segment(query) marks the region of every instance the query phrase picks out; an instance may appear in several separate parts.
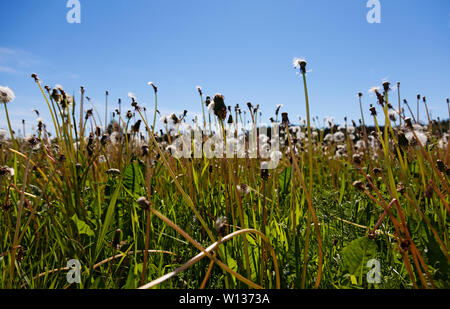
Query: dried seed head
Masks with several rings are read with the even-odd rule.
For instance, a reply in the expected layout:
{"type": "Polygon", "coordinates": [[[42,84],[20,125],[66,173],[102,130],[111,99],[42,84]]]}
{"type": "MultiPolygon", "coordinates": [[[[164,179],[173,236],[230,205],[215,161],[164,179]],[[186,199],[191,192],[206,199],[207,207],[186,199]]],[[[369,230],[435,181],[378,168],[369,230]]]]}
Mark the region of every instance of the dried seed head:
{"type": "Polygon", "coordinates": [[[353,186],[357,189],[361,191],[364,191],[365,189],[365,184],[364,186],[363,182],[359,181],[355,181],[353,184],[353,186]]]}
{"type": "Polygon", "coordinates": [[[219,235],[223,236],[221,237],[225,236],[226,229],[227,225],[227,218],[223,216],[221,217],[219,217],[215,222],[215,229],[219,235]]]}
{"type": "Polygon", "coordinates": [[[446,165],[442,160],[438,159],[437,162],[437,166],[439,171],[443,173],[445,173],[447,170],[448,169],[446,165]]]}
{"type": "Polygon", "coordinates": [[[373,168],[373,173],[377,176],[381,174],[382,172],[383,171],[379,168],[373,168]]]}
{"type": "Polygon", "coordinates": [[[141,123],[142,122],[139,118],[139,121],[138,119],[134,125],[133,125],[131,129],[133,133],[134,132],[135,133],[139,132],[141,123]]]}
{"type": "Polygon", "coordinates": [[[306,69],[307,63],[305,59],[301,58],[294,58],[293,63],[293,64],[295,68],[299,68],[302,73],[306,73],[306,69]]]}
{"type": "Polygon", "coordinates": [[[376,109],[373,105],[372,107],[371,105],[370,110],[372,116],[376,116],[377,114],[376,109]]]}
{"type": "Polygon", "coordinates": [[[407,117],[409,118],[405,118],[405,123],[408,128],[412,128],[413,127],[412,125],[411,118],[407,117]]]}
{"type": "Polygon", "coordinates": [[[378,103],[382,106],[384,106],[384,97],[379,91],[375,89],[374,91],[377,97],[378,101],[378,103]]]}
{"type": "Polygon", "coordinates": [[[405,251],[408,250],[409,250],[411,244],[409,240],[407,239],[402,239],[400,245],[401,249],[405,251]]]}
{"type": "Polygon", "coordinates": [[[126,116],[129,120],[130,119],[133,117],[133,113],[129,110],[128,109],[126,116]]]}
{"type": "Polygon", "coordinates": [[[120,173],[120,170],[116,169],[110,169],[105,172],[109,175],[120,175],[121,171],[120,173]]]}
{"type": "Polygon", "coordinates": [[[289,122],[288,113],[284,112],[283,114],[282,112],[282,122],[285,124],[289,124],[289,122]]]}
{"type": "Polygon", "coordinates": [[[207,108],[211,103],[211,99],[208,95],[205,100],[205,104],[207,108]]]}
{"type": "Polygon", "coordinates": [[[265,168],[261,169],[261,178],[266,181],[268,180],[269,176],[269,170],[267,169],[263,169],[265,168]]]}
{"type": "Polygon", "coordinates": [[[39,82],[39,79],[36,73],[32,73],[34,74],[31,74],[31,77],[36,81],[34,82],[39,82]]]}
{"type": "Polygon", "coordinates": [[[353,162],[354,163],[358,165],[360,165],[362,163],[362,159],[360,155],[358,154],[354,154],[352,158],[353,162]]]}
{"type": "Polygon", "coordinates": [[[26,142],[30,147],[34,148],[38,146],[39,140],[34,136],[28,136],[30,137],[26,138],[26,142]]]}
{"type": "Polygon", "coordinates": [[[385,92],[388,92],[390,89],[390,83],[388,81],[384,81],[386,82],[382,82],[384,83],[382,84],[385,92]]]}
{"type": "Polygon", "coordinates": [[[9,166],[3,166],[5,167],[0,167],[0,176],[5,176],[9,177],[14,176],[14,169],[12,168],[7,167],[9,166]]]}
{"type": "Polygon", "coordinates": [[[150,203],[145,197],[141,197],[136,201],[139,206],[144,210],[149,210],[150,208],[150,203]]]}
{"type": "Polygon", "coordinates": [[[103,134],[101,138],[101,143],[103,146],[106,145],[106,144],[108,140],[108,135],[104,134],[103,134]]]}
{"type": "Polygon", "coordinates": [[[152,86],[154,90],[155,93],[157,93],[158,89],[156,85],[152,82],[149,82],[148,85],[152,86]]]}
{"type": "Polygon", "coordinates": [[[231,114],[230,114],[227,122],[229,123],[227,124],[232,124],[233,122],[233,118],[231,114]]]}
{"type": "Polygon", "coordinates": [[[224,102],[224,96],[221,94],[219,93],[215,95],[213,100],[214,104],[214,113],[219,119],[224,120],[226,119],[227,112],[227,108],[224,102]]]}
{"type": "Polygon", "coordinates": [[[146,145],[145,145],[141,147],[142,153],[143,156],[147,156],[149,153],[149,147],[146,145]]]}
{"type": "Polygon", "coordinates": [[[406,191],[406,187],[401,183],[398,184],[396,189],[398,193],[402,194],[406,191]]]}
{"type": "Polygon", "coordinates": [[[249,193],[250,193],[250,189],[246,184],[242,183],[242,184],[236,186],[236,188],[238,192],[241,196],[243,196],[249,193]]]}

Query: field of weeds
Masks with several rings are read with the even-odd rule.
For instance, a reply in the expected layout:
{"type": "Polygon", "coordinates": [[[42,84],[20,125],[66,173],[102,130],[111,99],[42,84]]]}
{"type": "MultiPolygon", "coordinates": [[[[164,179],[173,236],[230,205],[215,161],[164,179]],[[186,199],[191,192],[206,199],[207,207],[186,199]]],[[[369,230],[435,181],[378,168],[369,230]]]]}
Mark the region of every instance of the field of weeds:
{"type": "MultiPolygon", "coordinates": [[[[197,87],[203,114],[193,119],[188,110],[180,115],[159,115],[157,84],[149,83],[156,105],[142,106],[131,92],[126,100],[113,101],[106,92],[106,110],[89,109],[84,88],[72,98],[61,86],[49,87],[34,73],[31,80],[42,93],[42,108],[50,113],[52,121],[44,123],[36,110],[36,130],[25,136],[13,133],[9,118],[0,135],[0,288],[53,289],[76,288],[94,289],[151,288],[176,289],[240,289],[244,288],[287,289],[372,289],[449,288],[449,195],[450,173],[449,120],[430,119],[429,113],[418,115],[416,106],[428,111],[427,98],[421,95],[406,100],[401,97],[400,85],[387,82],[372,90],[374,105],[369,106],[367,98],[361,93],[355,99],[355,108],[361,109],[361,118],[337,125],[332,118],[320,120],[309,113],[307,61],[295,58],[294,64],[299,73],[299,87],[306,95],[298,101],[299,112],[306,115],[305,119],[296,119],[284,112],[282,105],[274,106],[271,122],[264,131],[259,106],[251,102],[233,106],[227,105],[226,94],[204,94],[201,87],[197,87]],[[373,120],[376,126],[370,127],[365,123],[373,120]]],[[[0,104],[6,116],[15,96],[10,88],[0,87],[0,104]]]]}

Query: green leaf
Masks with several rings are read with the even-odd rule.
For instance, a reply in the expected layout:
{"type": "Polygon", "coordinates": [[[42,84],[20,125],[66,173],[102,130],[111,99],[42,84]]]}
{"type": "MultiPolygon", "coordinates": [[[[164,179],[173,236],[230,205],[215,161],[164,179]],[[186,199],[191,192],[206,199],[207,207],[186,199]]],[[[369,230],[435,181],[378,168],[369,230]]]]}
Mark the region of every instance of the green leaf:
{"type": "Polygon", "coordinates": [[[289,190],[290,180],[291,180],[292,168],[290,167],[286,167],[283,172],[280,173],[278,178],[279,184],[279,190],[280,194],[287,194],[289,190]]]}
{"type": "Polygon", "coordinates": [[[353,241],[344,248],[342,253],[344,270],[348,271],[350,275],[360,274],[364,269],[368,261],[375,258],[377,252],[377,248],[376,244],[374,240],[370,240],[367,236],[359,238],[353,241]]]}
{"type": "Polygon", "coordinates": [[[142,187],[144,183],[143,174],[144,172],[142,167],[138,162],[134,162],[134,163],[128,165],[125,169],[123,176],[123,183],[124,187],[131,191],[133,193],[139,192],[140,188],[142,187]]]}
{"type": "Polygon", "coordinates": [[[88,236],[91,237],[95,236],[95,234],[86,222],[83,221],[78,218],[76,214],[73,214],[75,215],[71,217],[72,221],[76,224],[79,235],[84,234],[88,236]]]}
{"type": "Polygon", "coordinates": [[[113,216],[116,204],[120,191],[122,184],[122,179],[120,179],[119,183],[116,188],[111,198],[107,211],[104,221],[102,225],[101,231],[97,240],[96,249],[96,257],[97,259],[99,255],[102,248],[104,244],[103,242],[108,231],[113,218],[113,216]]]}
{"type": "Polygon", "coordinates": [[[431,265],[438,270],[436,274],[436,278],[439,279],[448,280],[449,276],[449,263],[442,250],[431,231],[426,230],[427,238],[428,238],[426,255],[431,265]]]}

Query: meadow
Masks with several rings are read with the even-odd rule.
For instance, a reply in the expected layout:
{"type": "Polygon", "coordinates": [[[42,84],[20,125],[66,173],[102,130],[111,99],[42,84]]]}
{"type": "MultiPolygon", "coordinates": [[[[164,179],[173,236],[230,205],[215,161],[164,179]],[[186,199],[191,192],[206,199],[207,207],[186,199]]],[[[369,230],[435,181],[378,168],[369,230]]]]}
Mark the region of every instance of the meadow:
{"type": "MultiPolygon", "coordinates": [[[[33,73],[32,80],[42,93],[42,109],[48,109],[52,121],[44,123],[36,110],[36,130],[23,137],[13,132],[8,114],[8,104],[14,104],[14,92],[8,88],[0,87],[0,102],[8,121],[8,130],[0,130],[0,288],[51,289],[81,288],[86,289],[131,289],[140,288],[173,289],[436,289],[449,288],[449,229],[450,124],[448,120],[429,118],[427,97],[418,95],[413,104],[402,98],[400,84],[386,82],[372,90],[374,105],[368,106],[368,99],[361,93],[355,97],[355,107],[361,110],[361,118],[337,125],[332,118],[322,120],[311,115],[308,96],[306,60],[295,58],[294,63],[299,73],[299,87],[306,95],[298,103],[298,109],[306,119],[296,119],[284,112],[281,104],[274,107],[268,134],[257,136],[256,150],[251,142],[248,127],[260,128],[262,115],[257,104],[226,105],[226,94],[207,95],[197,86],[202,115],[192,120],[188,110],[180,115],[159,115],[158,86],[149,82],[154,94],[155,106],[141,106],[134,94],[114,104],[105,92],[106,111],[91,108],[82,86],[79,96],[71,97],[61,86],[49,87],[33,73]],[[172,142],[186,131],[197,132],[188,143],[201,146],[214,133],[223,139],[225,147],[239,141],[245,146],[236,157],[223,156],[175,157],[172,142]],[[78,259],[80,266],[80,283],[68,282],[68,260],[78,259]],[[269,152],[269,158],[278,162],[274,169],[267,168],[260,152],[278,143],[280,148],[269,152]],[[427,111],[426,115],[418,115],[416,104],[427,111]],[[369,119],[375,126],[365,125],[369,119]]],[[[450,104],[448,100],[432,104],[450,104]]]]}

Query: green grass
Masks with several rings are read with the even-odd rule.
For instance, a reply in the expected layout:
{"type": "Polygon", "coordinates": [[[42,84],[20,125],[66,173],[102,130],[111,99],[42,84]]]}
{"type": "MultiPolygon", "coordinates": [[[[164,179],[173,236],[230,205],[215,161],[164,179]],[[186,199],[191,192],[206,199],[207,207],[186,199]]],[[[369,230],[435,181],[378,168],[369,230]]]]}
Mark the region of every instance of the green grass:
{"type": "MultiPolygon", "coordinates": [[[[0,167],[14,167],[14,178],[2,169],[0,180],[0,288],[45,288],[126,289],[144,287],[174,289],[185,288],[234,289],[245,288],[398,289],[449,288],[449,148],[448,143],[449,121],[416,125],[413,129],[389,118],[388,91],[380,96],[380,115],[372,115],[377,124],[375,128],[351,127],[346,122],[343,127],[317,128],[308,120],[308,125],[292,126],[280,136],[286,143],[280,150],[283,154],[280,164],[266,178],[260,167],[260,159],[214,158],[174,158],[166,148],[171,135],[154,133],[136,102],[127,115],[115,112],[107,130],[103,129],[93,113],[87,113],[81,122],[75,118],[77,103],[61,91],[61,100],[48,89],[42,106],[51,110],[52,122],[34,132],[35,139],[3,139],[0,143],[0,167]],[[67,260],[78,259],[82,266],[80,284],[66,282],[67,260]],[[366,274],[371,270],[365,266],[371,258],[380,261],[381,283],[368,283],[366,274]],[[331,141],[329,135],[340,131],[345,138],[331,141]],[[221,216],[228,220],[222,230],[215,223],[221,216]],[[306,142],[297,132],[308,135],[309,130],[313,137],[306,142]],[[237,190],[244,183],[250,190],[237,190]],[[84,131],[85,135],[81,140],[77,134],[84,131]],[[145,203],[136,203],[143,196],[145,203]],[[427,143],[420,142],[424,135],[427,143]]],[[[233,121],[242,123],[241,109],[236,109],[233,121]]],[[[258,112],[252,107],[248,110],[254,123],[258,112]]],[[[401,114],[403,124],[412,121],[401,114]]],[[[208,127],[205,115],[200,123],[208,127]]]]}

